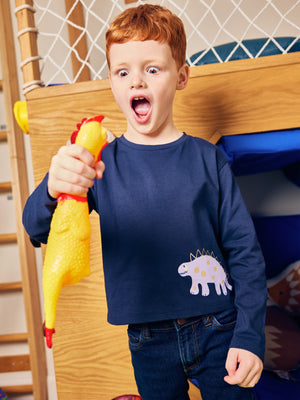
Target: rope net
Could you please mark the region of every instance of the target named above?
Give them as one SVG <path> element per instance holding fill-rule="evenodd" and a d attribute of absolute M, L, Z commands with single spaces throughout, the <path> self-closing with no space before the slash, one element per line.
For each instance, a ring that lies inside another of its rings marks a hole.
<path fill-rule="evenodd" d="M 300 38 L 300 0 L 163 0 L 159 1 L 149 0 L 145 1 L 105 0 L 34 0 L 35 21 L 38 32 L 38 45 L 40 61 L 41 78 L 45 85 L 64 83 L 71 83 L 82 80 L 92 80 L 106 78 L 108 73 L 107 65 L 105 57 L 105 33 L 112 19 L 126 8 L 147 2 L 161 5 L 168 8 L 180 17 L 184 21 L 187 37 L 187 62 L 192 66 L 204 62 L 209 55 L 212 60 L 207 62 L 225 62 L 232 59 L 237 50 L 242 51 L 244 58 L 254 58 L 265 54 L 266 49 L 271 46 L 278 53 L 284 54 L 294 49 Z M 220 52 L 220 45 L 231 43 L 225 55 Z M 254 47 L 251 40 L 259 38 Z M 78 65 L 74 71 L 74 64 Z"/>

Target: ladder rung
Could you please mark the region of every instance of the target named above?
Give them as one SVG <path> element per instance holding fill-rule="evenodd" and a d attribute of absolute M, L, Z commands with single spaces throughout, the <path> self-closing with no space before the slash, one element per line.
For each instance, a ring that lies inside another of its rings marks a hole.
<path fill-rule="evenodd" d="M 28 338 L 28 334 L 26 333 L 17 333 L 13 334 L 4 334 L 0 335 L 0 343 L 10 343 L 23 342 L 27 342 Z"/>
<path fill-rule="evenodd" d="M 17 241 L 17 234 L 15 233 L 9 233 L 7 234 L 0 234 L 0 243 L 16 243 Z"/>
<path fill-rule="evenodd" d="M 0 292 L 7 291 L 23 290 L 22 289 L 22 283 L 21 281 L 18 281 L 14 282 L 0 283 Z"/>
<path fill-rule="evenodd" d="M 24 354 L 26 355 L 21 355 L 1 356 L 0 359 L 0 373 L 7 372 L 28 371 L 30 370 L 30 359 L 28 354 Z"/>
<path fill-rule="evenodd" d="M 33 393 L 33 386 L 31 385 L 15 385 L 11 386 L 3 386 L 1 387 L 6 394 L 22 394 Z"/>
<path fill-rule="evenodd" d="M 0 142 L 2 141 L 6 141 L 7 139 L 7 131 L 5 130 L 0 130 Z"/>
<path fill-rule="evenodd" d="M 3 192 L 11 191 L 12 189 L 12 182 L 0 182 L 0 193 Z"/>

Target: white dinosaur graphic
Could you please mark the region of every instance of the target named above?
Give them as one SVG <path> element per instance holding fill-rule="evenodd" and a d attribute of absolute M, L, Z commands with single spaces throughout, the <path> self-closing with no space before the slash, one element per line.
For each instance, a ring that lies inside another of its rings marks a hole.
<path fill-rule="evenodd" d="M 232 290 L 232 287 L 229 283 L 224 269 L 215 257 L 213 253 L 210 254 L 204 250 L 201 252 L 197 249 L 196 256 L 190 253 L 190 262 L 185 262 L 179 266 L 178 271 L 179 275 L 183 277 L 190 276 L 192 280 L 192 283 L 190 291 L 191 294 L 195 295 L 199 294 L 199 283 L 202 288 L 202 296 L 208 296 L 210 292 L 209 288 L 208 283 L 214 283 L 216 292 L 219 296 L 223 293 L 225 296 L 227 293 L 227 289 Z"/>

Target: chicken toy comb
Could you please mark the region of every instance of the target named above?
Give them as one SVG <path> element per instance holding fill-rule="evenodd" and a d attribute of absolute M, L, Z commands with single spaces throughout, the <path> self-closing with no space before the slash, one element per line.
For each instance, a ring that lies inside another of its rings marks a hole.
<path fill-rule="evenodd" d="M 74 144 L 76 141 L 77 136 L 82 126 L 83 125 L 89 122 L 95 121 L 101 124 L 101 123 L 104 118 L 104 116 L 103 115 L 99 115 L 91 118 L 83 118 L 81 122 L 76 125 L 77 129 L 72 133 L 70 141 L 71 141 L 71 144 Z"/>

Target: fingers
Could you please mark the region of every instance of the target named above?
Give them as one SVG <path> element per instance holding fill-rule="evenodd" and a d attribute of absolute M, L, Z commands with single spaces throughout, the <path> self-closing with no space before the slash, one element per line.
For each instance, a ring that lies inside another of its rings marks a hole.
<path fill-rule="evenodd" d="M 263 367 L 263 364 L 259 357 L 252 353 L 246 350 L 233 348 L 229 350 L 227 360 L 225 365 L 228 375 L 223 378 L 229 384 L 234 385 L 238 385 L 242 387 L 254 387 L 260 378 Z"/>
<path fill-rule="evenodd" d="M 61 193 L 66 193 L 80 195 L 86 194 L 89 188 L 93 186 L 95 176 L 102 177 L 104 169 L 104 164 L 95 166 L 94 158 L 91 153 L 81 146 L 75 145 L 63 146 L 52 159 L 49 171 L 48 189 L 50 196 L 56 198 Z"/>
<path fill-rule="evenodd" d="M 101 179 L 103 175 L 105 168 L 105 163 L 104 165 L 103 161 L 98 161 L 100 162 L 96 163 L 95 168 L 96 177 L 97 179 Z"/>

